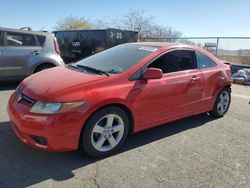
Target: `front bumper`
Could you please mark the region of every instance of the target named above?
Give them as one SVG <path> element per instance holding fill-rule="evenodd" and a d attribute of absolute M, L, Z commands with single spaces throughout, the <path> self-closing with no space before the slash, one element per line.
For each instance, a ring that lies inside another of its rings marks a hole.
<path fill-rule="evenodd" d="M 50 115 L 34 114 L 29 112 L 31 106 L 22 102 L 17 102 L 17 96 L 16 91 L 11 97 L 8 104 L 8 112 L 10 119 L 10 123 L 12 128 L 17 136 L 25 143 L 32 146 L 43 150 L 50 151 L 68 151 L 77 149 L 78 147 L 79 140 L 82 126 L 87 118 L 82 113 L 78 111 L 61 114 Z"/>

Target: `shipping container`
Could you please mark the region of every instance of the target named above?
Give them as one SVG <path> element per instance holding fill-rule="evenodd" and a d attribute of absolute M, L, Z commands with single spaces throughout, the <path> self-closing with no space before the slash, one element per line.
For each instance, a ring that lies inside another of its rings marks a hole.
<path fill-rule="evenodd" d="M 74 62 L 96 53 L 108 48 L 124 43 L 133 42 L 138 42 L 138 32 L 134 31 L 123 30 L 108 28 L 109 29 L 95 30 L 76 30 L 58 31 L 54 31 L 55 36 L 57 39 L 62 57 L 65 63 Z"/>

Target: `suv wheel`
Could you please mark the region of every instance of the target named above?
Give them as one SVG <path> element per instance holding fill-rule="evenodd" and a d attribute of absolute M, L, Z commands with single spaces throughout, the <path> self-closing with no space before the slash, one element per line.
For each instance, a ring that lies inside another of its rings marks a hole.
<path fill-rule="evenodd" d="M 48 69 L 54 67 L 52 64 L 43 64 L 39 66 L 38 66 L 34 72 L 35 73 Z"/>
<path fill-rule="evenodd" d="M 129 120 L 127 114 L 121 109 L 117 107 L 107 107 L 98 111 L 89 119 L 85 125 L 84 130 L 82 134 L 81 141 L 81 146 L 84 151 L 89 155 L 93 157 L 98 157 L 107 155 L 119 149 L 123 145 L 128 134 L 129 126 Z"/>

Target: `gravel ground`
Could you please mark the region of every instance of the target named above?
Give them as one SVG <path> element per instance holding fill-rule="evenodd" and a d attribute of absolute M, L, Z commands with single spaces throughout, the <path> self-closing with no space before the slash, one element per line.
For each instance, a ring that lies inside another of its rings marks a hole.
<path fill-rule="evenodd" d="M 91 159 L 79 151 L 60 153 L 50 153 L 37 150 L 26 145 L 19 141 L 13 133 L 10 127 L 6 109 L 8 98 L 15 88 L 17 84 L 13 83 L 6 84 L 0 83 L 0 187 L 24 187 L 28 186 L 35 187 L 118 187 L 155 187 L 227 187 L 250 187 L 250 107 L 249 103 L 250 99 L 250 87 L 238 85 L 232 85 L 232 103 L 230 109 L 225 117 L 220 119 L 215 119 L 205 114 L 195 116 L 178 121 L 145 131 L 128 137 L 126 144 L 120 152 L 110 157 L 102 159 Z"/>

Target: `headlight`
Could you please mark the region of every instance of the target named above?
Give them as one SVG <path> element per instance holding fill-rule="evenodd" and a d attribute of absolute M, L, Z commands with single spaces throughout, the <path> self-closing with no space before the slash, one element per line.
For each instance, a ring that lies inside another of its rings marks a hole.
<path fill-rule="evenodd" d="M 84 104 L 84 102 L 76 102 L 58 103 L 47 103 L 39 102 L 39 101 L 35 103 L 30 110 L 30 112 L 34 113 L 45 114 L 55 114 L 67 112 L 75 110 Z"/>

